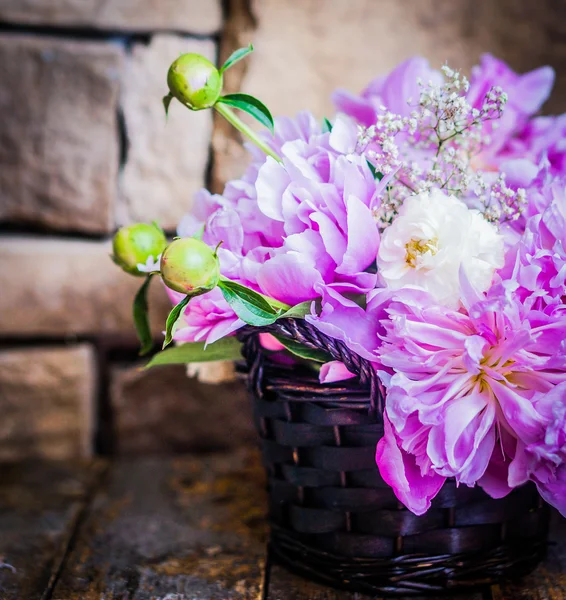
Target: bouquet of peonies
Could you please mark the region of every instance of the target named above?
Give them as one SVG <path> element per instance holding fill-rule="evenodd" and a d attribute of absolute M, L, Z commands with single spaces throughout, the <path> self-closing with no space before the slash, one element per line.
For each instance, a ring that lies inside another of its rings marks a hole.
<path fill-rule="evenodd" d="M 151 348 L 146 312 L 146 294 L 151 275 L 159 273 L 175 306 L 167 321 L 165 346 L 174 340 L 180 344 L 155 355 L 150 364 L 237 358 L 240 345 L 235 334 L 243 327 L 265 327 L 281 319 L 301 319 L 372 364 L 386 390 L 383 437 L 377 441 L 376 466 L 399 500 L 418 516 L 425 513 L 448 477 L 469 487 L 478 485 L 495 499 L 528 481 L 534 482 L 543 498 L 566 515 L 566 177 L 566 117 L 535 116 L 551 91 L 554 75 L 547 66 L 521 76 L 488 54 L 472 72 L 470 80 L 447 66 L 437 72 L 422 58 L 409 59 L 386 76 L 372 81 L 359 97 L 342 90 L 334 93 L 337 117 L 320 122 L 308 112 L 274 121 L 265 105 L 246 94 L 221 95 L 223 72 L 252 49 L 237 51 L 219 71 L 201 56 L 183 55 L 170 68 L 165 106 L 175 98 L 193 111 L 213 107 L 249 138 L 250 164 L 241 179 L 229 182 L 221 196 L 201 190 L 170 245 L 157 225 L 133 225 L 118 232 L 114 245 L 115 261 L 131 273 L 147 276 L 134 305 L 134 316 L 145 352 Z M 265 350 L 312 365 L 323 384 L 355 377 L 343 363 L 280 337 L 260 336 Z M 239 119 L 233 108 L 248 112 L 269 130 L 258 134 Z"/>

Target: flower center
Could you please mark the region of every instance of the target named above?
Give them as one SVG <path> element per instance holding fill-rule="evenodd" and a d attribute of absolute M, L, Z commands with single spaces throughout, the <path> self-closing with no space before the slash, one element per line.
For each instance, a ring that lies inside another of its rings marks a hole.
<path fill-rule="evenodd" d="M 411 241 L 406 244 L 406 255 L 405 260 L 408 265 L 413 268 L 417 267 L 418 258 L 428 252 L 433 256 L 438 252 L 438 238 L 433 238 L 428 240 L 416 239 L 411 239 Z"/>

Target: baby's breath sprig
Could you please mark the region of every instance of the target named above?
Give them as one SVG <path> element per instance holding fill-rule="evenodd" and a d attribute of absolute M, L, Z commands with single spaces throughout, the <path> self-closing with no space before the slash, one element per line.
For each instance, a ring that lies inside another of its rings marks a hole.
<path fill-rule="evenodd" d="M 489 129 L 485 124 L 492 121 L 491 128 L 495 128 L 507 102 L 507 95 L 499 86 L 492 87 L 485 95 L 480 108 L 473 107 L 468 100 L 469 79 L 445 64 L 442 68 L 443 82 L 418 81 L 419 97 L 415 104 L 413 99 L 407 99 L 412 109 L 409 116 L 401 116 L 390 111 L 384 106 L 379 107 L 375 125 L 359 128 L 358 146 L 378 171 L 386 175 L 395 171 L 395 175 L 379 208 L 374 211 L 376 219 L 384 229 L 392 222 L 406 197 L 438 188 L 460 197 L 476 196 L 479 200 L 479 209 L 490 222 L 503 222 L 518 219 L 526 203 L 524 190 L 514 190 L 506 186 L 504 176 L 499 176 L 495 182 L 491 174 L 484 174 L 476 169 L 477 157 L 490 142 Z"/>

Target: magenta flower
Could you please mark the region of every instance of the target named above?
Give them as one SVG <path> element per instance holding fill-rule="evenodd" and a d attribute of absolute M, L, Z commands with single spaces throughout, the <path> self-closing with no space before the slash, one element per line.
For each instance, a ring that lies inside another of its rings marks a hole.
<path fill-rule="evenodd" d="M 561 176 L 566 175 L 566 113 L 558 116 L 544 116 L 536 117 L 528 121 L 525 126 L 506 142 L 499 153 L 499 157 L 502 162 L 502 168 L 511 161 L 528 161 L 536 166 L 543 158 L 548 161 L 550 174 L 554 176 Z"/>
<path fill-rule="evenodd" d="M 517 486 L 529 480 L 534 481 L 542 497 L 566 516 L 566 384 L 562 383 L 558 385 L 538 399 L 535 405 L 537 411 L 545 421 L 545 426 L 541 431 L 537 439 L 529 443 L 518 440 L 516 449 L 513 459 L 509 466 L 509 477 L 510 485 Z"/>
<path fill-rule="evenodd" d="M 232 334 L 246 324 L 238 318 L 223 298 L 220 289 L 216 288 L 205 294 L 192 298 L 184 313 L 182 318 L 178 325 L 174 335 L 174 340 L 180 342 L 199 342 L 212 343 L 224 337 Z M 184 295 L 165 288 L 172 302 L 176 304 L 182 300 Z"/>
<path fill-rule="evenodd" d="M 508 140 L 525 126 L 531 116 L 537 113 L 549 96 L 554 83 L 555 74 L 551 67 L 542 67 L 525 74 L 518 74 L 502 61 L 489 54 L 483 54 L 479 65 L 473 67 L 467 99 L 473 107 L 480 109 L 486 95 L 490 89 L 496 86 L 502 88 L 509 98 L 502 116 L 497 122 L 496 128 L 490 126 L 486 128 L 491 137 L 491 142 L 485 152 L 492 155 L 501 150 Z"/>
<path fill-rule="evenodd" d="M 396 67 L 389 75 L 377 78 L 371 81 L 361 94 L 357 96 L 346 90 L 336 90 L 332 97 L 337 110 L 352 117 L 361 124 L 367 126 L 375 124 L 380 106 L 385 106 L 387 110 L 402 116 L 409 116 L 413 104 L 417 102 L 420 95 L 418 80 L 440 82 L 442 77 L 439 72 L 431 69 L 428 61 L 421 57 L 415 57 L 405 61 Z"/>
<path fill-rule="evenodd" d="M 331 286 L 335 292 L 364 294 L 376 286 L 376 274 L 367 270 L 375 261 L 379 243 L 379 231 L 374 215 L 388 180 L 376 181 L 364 157 L 354 153 L 357 137 L 357 129 L 355 123 L 339 123 L 332 133 L 322 133 L 311 115 L 304 113 L 294 121 L 287 119 L 277 121 L 275 138 L 270 144 L 283 156 L 283 163 L 261 156 L 253 150 L 254 161 L 242 179 L 228 183 L 223 195 L 212 195 L 205 191 L 198 193 L 193 211 L 180 224 L 178 233 L 182 236 L 194 235 L 204 230 L 203 240 L 212 247 L 222 242 L 218 252 L 222 274 L 268 296 L 291 305 L 319 297 L 326 286 Z M 187 309 L 187 317 L 197 328 L 199 321 L 206 330 L 208 322 L 194 310 L 192 302 Z M 216 317 L 223 315 L 232 323 L 234 314 L 223 310 L 215 310 Z M 179 328 L 178 336 L 184 335 Z"/>
<path fill-rule="evenodd" d="M 443 479 L 454 477 L 457 482 L 472 486 L 478 483 L 494 496 L 504 494 L 508 489 L 505 481 L 496 488 L 489 485 L 497 466 L 497 454 L 504 445 L 511 451 L 514 442 L 532 444 L 540 440 L 545 428 L 545 419 L 536 409 L 537 402 L 557 385 L 566 381 L 566 316 L 562 310 L 545 313 L 527 310 L 515 297 L 499 288 L 484 297 L 474 293 L 463 276 L 464 301 L 467 311 L 454 311 L 435 305 L 423 292 L 407 289 L 396 292 L 387 310 L 390 319 L 382 322 L 386 332 L 379 354 L 381 363 L 395 372 L 387 382 L 386 416 L 391 426 L 378 446 L 377 460 L 384 479 L 390 483 L 400 499 L 417 515 L 426 512 Z"/>
<path fill-rule="evenodd" d="M 543 309 L 548 305 L 564 304 L 566 300 L 566 181 L 556 180 L 542 188 L 541 193 L 533 197 L 539 199 L 539 206 L 545 206 L 541 214 L 536 214 L 529 219 L 524 233 L 516 245 L 508 252 L 508 266 L 502 274 L 506 281 L 507 287 L 517 289 L 517 293 L 521 300 L 538 309 Z"/>

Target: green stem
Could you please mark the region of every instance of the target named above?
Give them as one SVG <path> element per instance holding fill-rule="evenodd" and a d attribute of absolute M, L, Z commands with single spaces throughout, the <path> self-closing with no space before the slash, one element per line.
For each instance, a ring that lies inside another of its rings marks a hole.
<path fill-rule="evenodd" d="M 213 107 L 231 124 L 258 147 L 266 154 L 281 163 L 283 162 L 281 157 L 270 148 L 265 142 L 260 139 L 258 135 L 235 114 L 231 109 L 221 102 L 217 102 Z"/>

